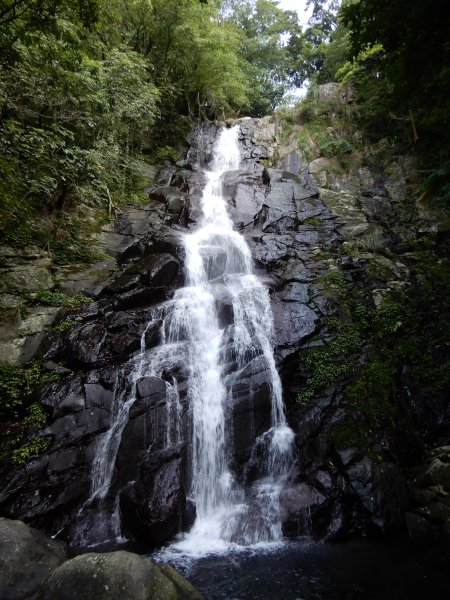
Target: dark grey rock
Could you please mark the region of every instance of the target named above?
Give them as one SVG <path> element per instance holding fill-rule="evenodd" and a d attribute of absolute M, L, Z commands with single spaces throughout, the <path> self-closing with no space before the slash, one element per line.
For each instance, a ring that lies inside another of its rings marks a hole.
<path fill-rule="evenodd" d="M 68 551 L 65 543 L 49 539 L 38 530 L 30 528 L 21 521 L 10 520 L 0 517 L 0 597 L 4 600 L 23 600 L 27 598 L 35 598 L 39 585 L 49 574 L 68 558 Z"/>
<path fill-rule="evenodd" d="M 148 459 L 142 461 L 137 479 L 130 483 L 120 495 L 121 508 L 125 525 L 136 539 L 157 544 L 163 543 L 179 531 L 183 513 L 186 507 L 186 502 L 182 471 L 182 460 L 183 448 L 175 447 L 174 449 L 166 450 L 150 455 Z"/>
<path fill-rule="evenodd" d="M 255 439 L 270 428 L 271 420 L 271 394 L 272 390 L 270 369 L 264 356 L 259 356 L 250 361 L 243 369 L 229 377 L 227 384 L 231 391 L 232 404 L 230 408 L 234 457 L 240 463 L 248 458 Z"/>
<path fill-rule="evenodd" d="M 274 315 L 275 333 L 275 343 L 277 347 L 285 349 L 291 348 L 295 352 L 299 345 L 304 339 L 313 334 L 316 328 L 316 323 L 318 318 L 314 311 L 304 304 L 297 302 L 273 302 L 272 306 Z"/>
<path fill-rule="evenodd" d="M 71 559 L 53 571 L 49 577 L 41 584 L 39 596 L 39 600 L 79 600 L 81 589 L 84 600 L 134 600 L 138 598 L 144 600 L 201 600 L 202 596 L 182 577 L 172 569 L 166 566 L 162 568 L 154 563 L 149 559 L 129 552 L 119 551 L 110 553 L 84 554 Z"/>

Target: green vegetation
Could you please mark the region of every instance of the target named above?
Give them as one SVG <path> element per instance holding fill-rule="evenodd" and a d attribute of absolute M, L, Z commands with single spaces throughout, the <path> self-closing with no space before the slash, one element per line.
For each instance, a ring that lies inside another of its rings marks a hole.
<path fill-rule="evenodd" d="M 26 415 L 31 416 L 36 415 L 35 409 L 27 408 L 35 390 L 41 385 L 47 383 L 58 380 L 60 376 L 55 372 L 44 371 L 41 366 L 36 363 L 23 367 L 4 362 L 0 362 L 0 419 L 17 418 L 25 418 L 27 409 L 32 411 Z"/>
<path fill-rule="evenodd" d="M 232 117 L 244 114 L 261 115 L 272 112 L 294 80 L 295 50 L 286 42 L 303 37 L 296 13 L 279 9 L 275 0 L 138 0 L 132 3 L 125 0 L 78 0 L 71 2 L 64 0 L 5 0 L 0 11 L 0 235 L 7 244 L 20 248 L 33 244 L 50 250 L 56 264 L 88 263 L 99 259 L 86 242 L 90 234 L 85 211 L 96 211 L 92 222 L 107 218 L 122 204 L 144 200 L 145 181 L 143 162 L 176 161 L 184 137 L 195 119 Z"/>
<path fill-rule="evenodd" d="M 70 296 L 58 291 L 54 291 L 47 289 L 40 289 L 35 295 L 33 299 L 34 303 L 44 305 L 67 308 L 70 307 L 76 307 L 86 303 L 92 302 L 92 298 L 89 297 L 82 294 L 78 294 Z"/>
<path fill-rule="evenodd" d="M 342 321 L 332 316 L 327 323 L 327 330 L 332 337 L 331 341 L 320 347 L 310 349 L 301 358 L 300 369 L 310 373 L 305 388 L 297 395 L 297 402 L 304 405 L 319 392 L 327 389 L 341 377 L 351 374 L 354 368 L 353 362 L 359 353 L 361 344 L 361 339 L 358 329 L 351 323 Z"/>
<path fill-rule="evenodd" d="M 74 319 L 68 318 L 66 318 L 53 328 L 53 330 L 59 333 L 63 333 L 67 332 L 71 330 L 75 327 L 77 323 Z"/>
<path fill-rule="evenodd" d="M 36 437 L 14 449 L 12 452 L 12 462 L 17 465 L 21 465 L 26 463 L 33 456 L 41 453 L 48 449 L 51 442 L 51 436 L 43 436 L 41 437 Z"/>
<path fill-rule="evenodd" d="M 299 368 L 307 377 L 304 389 L 297 395 L 297 402 L 303 406 L 317 399 L 335 383 L 343 384 L 343 400 L 339 407 L 345 411 L 345 416 L 329 430 L 329 439 L 339 447 L 365 446 L 371 436 L 379 436 L 395 426 L 400 412 L 405 410 L 401 399 L 405 394 L 402 374 L 407 369 L 410 388 L 419 389 L 427 397 L 434 399 L 446 396 L 450 382 L 450 360 L 445 349 L 448 336 L 448 324 L 443 308 L 450 300 L 450 262 L 446 259 L 437 260 L 431 250 L 416 253 L 416 276 L 414 285 L 386 293 L 377 309 L 370 299 L 370 289 L 359 284 L 347 283 L 341 270 L 333 270 L 320 280 L 324 295 L 335 300 L 339 311 L 338 316 L 329 318 L 326 327 L 324 344 L 301 352 Z"/>
<path fill-rule="evenodd" d="M 50 444 L 51 440 L 50 436 L 40 436 L 39 432 L 47 425 L 47 415 L 42 406 L 33 400 L 36 391 L 41 385 L 57 381 L 60 377 L 58 373 L 46 371 L 37 363 L 22 367 L 1 362 L 0 367 L 0 422 L 9 423 L 6 429 L 9 434 L 2 441 L 3 448 L 0 461 L 10 460 L 17 465 L 26 463 L 30 457 L 46 450 Z"/>

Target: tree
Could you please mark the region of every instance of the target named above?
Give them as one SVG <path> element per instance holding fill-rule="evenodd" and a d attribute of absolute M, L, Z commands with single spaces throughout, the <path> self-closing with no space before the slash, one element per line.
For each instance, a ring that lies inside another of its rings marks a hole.
<path fill-rule="evenodd" d="M 343 7 L 342 12 L 343 20 L 350 30 L 352 56 L 356 57 L 362 50 L 380 43 L 385 53 L 379 57 L 378 72 L 392 83 L 395 104 L 404 110 L 412 110 L 418 113 L 418 118 L 428 135 L 435 135 L 442 139 L 444 134 L 447 139 L 450 133 L 450 79 L 448 66 L 450 62 L 450 19 L 446 0 L 361 0 Z"/>
<path fill-rule="evenodd" d="M 248 111 L 255 116 L 260 116 L 272 112 L 282 99 L 286 91 L 292 84 L 292 65 L 288 45 L 289 39 L 300 31 L 297 14 L 291 11 L 284 11 L 277 7 L 276 2 L 269 0 L 248 0 L 241 2 L 234 0 L 229 0 L 223 4 L 222 10 L 226 18 L 236 24 L 242 32 L 242 36 L 239 52 L 242 62 L 242 67 L 249 83 L 251 103 Z"/>
<path fill-rule="evenodd" d="M 340 64 L 342 57 L 347 52 L 345 34 L 342 25 L 338 23 L 338 16 L 339 0 L 308 0 L 307 7 L 312 5 L 313 10 L 306 29 L 291 37 L 288 46 L 293 69 L 292 73 L 293 81 L 299 88 L 308 80 L 314 80 L 319 83 L 333 80 L 334 72 Z"/>

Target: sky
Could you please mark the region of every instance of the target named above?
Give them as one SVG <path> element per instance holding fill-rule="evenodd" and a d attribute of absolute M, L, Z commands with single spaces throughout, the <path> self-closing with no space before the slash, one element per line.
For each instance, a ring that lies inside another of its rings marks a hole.
<path fill-rule="evenodd" d="M 308 11 L 305 11 L 306 5 L 306 0 L 279 0 L 278 3 L 279 8 L 286 10 L 290 10 L 297 11 L 299 18 L 300 23 L 305 26 L 307 22 L 312 11 L 311 6 Z M 301 98 L 305 96 L 308 88 L 308 84 L 307 82 L 300 88 L 292 88 L 290 91 L 290 103 L 295 103 Z"/>
<path fill-rule="evenodd" d="M 305 10 L 306 4 L 306 0 L 279 0 L 278 3 L 279 8 L 286 10 L 295 10 L 299 15 L 299 19 L 302 24 L 305 25 L 309 18 L 311 11 L 311 7 L 306 13 Z"/>

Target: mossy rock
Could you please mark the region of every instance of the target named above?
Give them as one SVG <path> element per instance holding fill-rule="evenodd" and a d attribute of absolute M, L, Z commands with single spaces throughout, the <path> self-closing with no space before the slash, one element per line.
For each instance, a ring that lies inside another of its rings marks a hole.
<path fill-rule="evenodd" d="M 138 598 L 142 600 L 201 600 L 202 596 L 181 576 L 172 569 L 161 567 L 149 559 L 129 552 L 118 551 L 110 553 L 91 553 L 75 557 L 54 570 L 40 587 L 39 600 L 77 600 L 81 597 L 85 600 L 134 600 Z"/>

